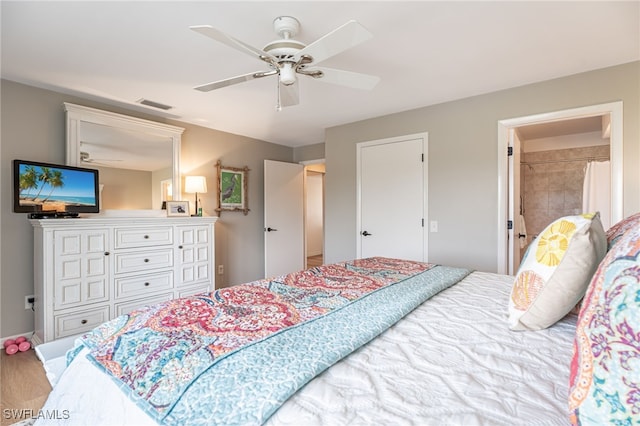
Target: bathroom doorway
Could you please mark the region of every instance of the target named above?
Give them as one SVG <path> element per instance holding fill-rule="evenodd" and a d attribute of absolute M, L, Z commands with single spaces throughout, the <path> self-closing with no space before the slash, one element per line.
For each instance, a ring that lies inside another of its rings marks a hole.
<path fill-rule="evenodd" d="M 519 187 L 519 199 L 515 200 L 517 212 L 518 229 L 513 254 L 514 259 L 513 272 L 517 271 L 520 262 L 528 246 L 545 228 L 548 224 L 561 217 L 580 214 L 592 210 L 582 201 L 587 201 L 583 195 L 587 168 L 595 165 L 608 167 L 606 175 L 602 176 L 603 184 L 597 188 L 607 190 L 603 197 L 606 201 L 598 206 L 604 229 L 610 226 L 610 154 L 609 113 L 605 115 L 571 119 L 549 123 L 532 124 L 515 128 L 520 144 Z"/>
<path fill-rule="evenodd" d="M 577 208 L 576 191 L 567 189 L 564 180 L 573 179 L 571 186 L 581 186 L 584 176 L 581 168 L 589 161 L 604 160 L 608 156 L 610 160 L 610 198 L 609 221 L 614 223 L 622 218 L 622 101 L 604 104 L 498 121 L 499 166 L 498 256 L 497 273 L 516 274 L 522 254 L 540 227 L 544 228 L 558 212 L 560 204 L 572 214 Z M 584 139 L 582 133 L 590 133 L 608 137 L 608 145 L 602 142 L 575 142 Z M 529 189 L 529 201 L 526 197 L 527 178 L 535 183 L 534 173 L 536 169 L 541 178 L 537 183 L 539 194 L 532 194 L 533 188 Z M 528 224 L 526 218 L 527 208 L 537 210 L 540 205 L 546 206 L 546 213 L 539 212 Z M 561 172 L 575 167 L 569 167 L 578 157 L 577 152 L 585 162 L 577 166 L 578 170 L 565 175 Z M 536 141 L 523 148 L 519 137 Z M 561 150 L 552 149 L 559 139 L 565 144 Z M 595 146 L 586 151 L 578 151 L 584 147 L 570 146 L 573 144 Z M 520 237 L 522 234 L 528 235 L 523 245 Z M 578 213 L 582 212 L 582 196 L 579 196 L 580 206 Z M 525 214 L 524 221 L 519 217 L 522 210 Z M 559 174 L 548 174 L 555 169 Z M 568 203 L 563 202 L 566 196 Z M 590 124 L 592 130 L 587 130 Z"/>

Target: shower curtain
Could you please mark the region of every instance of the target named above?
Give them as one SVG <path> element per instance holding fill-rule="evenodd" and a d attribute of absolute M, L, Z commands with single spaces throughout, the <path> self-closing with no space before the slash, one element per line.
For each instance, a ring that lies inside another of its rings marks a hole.
<path fill-rule="evenodd" d="M 605 231 L 611 226 L 610 221 L 610 165 L 610 161 L 600 161 L 602 162 L 589 161 L 586 167 L 583 188 L 583 213 L 599 211 L 602 224 Z"/>

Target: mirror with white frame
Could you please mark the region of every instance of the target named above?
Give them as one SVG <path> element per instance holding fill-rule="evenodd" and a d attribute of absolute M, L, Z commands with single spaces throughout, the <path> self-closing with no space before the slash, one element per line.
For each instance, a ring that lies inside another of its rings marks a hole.
<path fill-rule="evenodd" d="M 163 201 L 180 200 L 181 189 L 180 168 L 180 151 L 182 128 L 83 106 L 65 103 L 66 117 L 66 163 L 73 166 L 99 169 L 101 192 L 101 210 L 138 210 L 161 209 Z"/>

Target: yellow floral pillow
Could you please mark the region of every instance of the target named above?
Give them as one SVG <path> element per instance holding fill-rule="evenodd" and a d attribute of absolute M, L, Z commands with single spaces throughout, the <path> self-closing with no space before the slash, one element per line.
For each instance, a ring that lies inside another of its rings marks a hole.
<path fill-rule="evenodd" d="M 537 330 L 547 328 L 569 313 L 584 295 L 594 273 L 607 250 L 607 240 L 598 213 L 563 217 L 550 224 L 530 245 L 522 261 L 514 282 L 509 303 L 509 327 L 513 330 Z"/>

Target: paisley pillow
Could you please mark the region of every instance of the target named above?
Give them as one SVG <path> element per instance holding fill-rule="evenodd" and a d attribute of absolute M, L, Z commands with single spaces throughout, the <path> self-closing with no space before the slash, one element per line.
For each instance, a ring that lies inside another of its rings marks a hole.
<path fill-rule="evenodd" d="M 574 425 L 601 424 L 624 425 L 636 424 L 640 416 L 640 225 L 636 225 L 624 234 L 606 256 L 599 267 L 590 284 L 579 316 L 574 343 L 574 352 L 571 365 L 569 398 L 570 420 Z"/>
<path fill-rule="evenodd" d="M 530 245 L 521 264 L 513 286 L 509 303 L 509 327 L 513 330 L 539 330 L 551 326 L 572 310 L 583 296 L 595 270 L 606 252 L 606 238 L 598 213 L 563 217 L 550 224 Z"/>
<path fill-rule="evenodd" d="M 640 213 L 637 213 L 622 220 L 614 225 L 606 231 L 606 235 L 607 239 L 608 249 L 611 249 L 616 242 L 620 238 L 624 235 L 626 231 L 639 224 L 640 224 Z"/>

